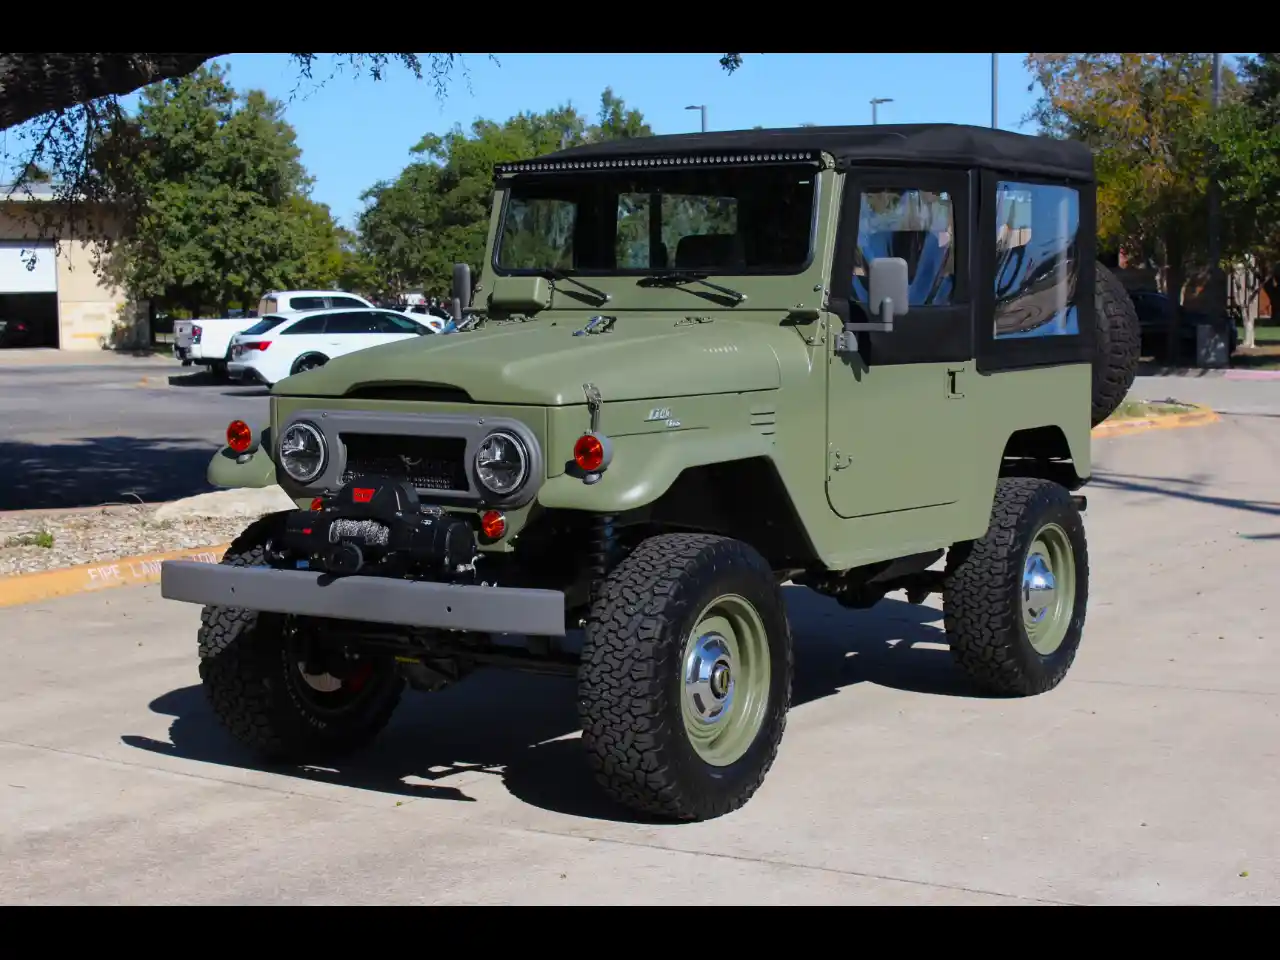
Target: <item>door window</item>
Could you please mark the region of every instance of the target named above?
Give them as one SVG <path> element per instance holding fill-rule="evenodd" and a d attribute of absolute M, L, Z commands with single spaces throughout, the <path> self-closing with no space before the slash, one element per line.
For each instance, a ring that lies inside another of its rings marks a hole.
<path fill-rule="evenodd" d="M 870 261 L 880 257 L 901 257 L 908 264 L 909 306 L 914 307 L 951 305 L 955 281 L 955 241 L 954 208 L 950 193 L 912 188 L 870 188 L 861 193 L 858 242 L 854 257 L 853 280 L 854 298 L 866 307 L 869 300 L 867 281 Z"/>
<path fill-rule="evenodd" d="M 282 335 L 318 335 L 326 332 L 326 321 L 330 315 L 320 314 L 301 319 L 284 330 Z"/>
<path fill-rule="evenodd" d="M 329 321 L 326 327 L 326 333 L 330 335 L 337 334 L 350 335 L 371 334 L 381 332 L 378 328 L 377 314 L 372 311 L 363 312 L 348 312 L 329 315 Z"/>
<path fill-rule="evenodd" d="M 299 296 L 291 298 L 289 309 L 293 311 L 302 311 L 322 309 L 326 308 L 325 298 L 314 296 Z"/>

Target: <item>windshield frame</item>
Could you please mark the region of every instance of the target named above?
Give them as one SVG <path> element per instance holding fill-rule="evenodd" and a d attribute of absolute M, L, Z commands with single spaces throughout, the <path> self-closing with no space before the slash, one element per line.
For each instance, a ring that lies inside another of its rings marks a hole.
<path fill-rule="evenodd" d="M 811 172 L 811 206 L 806 255 L 803 261 L 783 268 L 762 269 L 728 272 L 714 268 L 640 267 L 603 269 L 587 268 L 568 268 L 563 271 L 572 276 L 637 280 L 657 276 L 699 275 L 710 277 L 794 277 L 806 273 L 813 265 L 817 254 L 822 198 L 822 165 L 811 160 L 714 165 L 698 165 L 692 168 L 713 171 L 736 169 L 789 168 Z M 556 178 L 584 180 L 593 177 L 607 177 L 616 171 L 610 167 L 602 170 L 532 171 L 505 175 L 498 185 L 502 194 L 489 265 L 499 277 L 528 277 L 545 276 L 550 268 L 514 268 L 502 266 L 499 262 L 507 221 L 508 209 L 513 197 L 512 187 L 518 182 L 550 180 Z M 655 173 L 681 168 L 654 168 Z"/>

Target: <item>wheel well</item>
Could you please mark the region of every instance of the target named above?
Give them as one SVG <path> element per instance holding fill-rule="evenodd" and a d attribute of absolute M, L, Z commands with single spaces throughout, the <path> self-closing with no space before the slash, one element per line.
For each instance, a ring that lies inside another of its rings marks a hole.
<path fill-rule="evenodd" d="M 319 351 L 307 351 L 296 358 L 291 366 L 291 370 L 296 370 L 303 360 L 310 358 L 318 358 L 327 363 L 328 357 Z"/>
<path fill-rule="evenodd" d="M 1030 477 L 1051 480 L 1073 491 L 1083 486 L 1084 481 L 1076 471 L 1068 441 L 1063 431 L 1057 426 L 1043 426 L 1016 431 L 1011 435 L 1004 448 L 999 477 Z"/>
<path fill-rule="evenodd" d="M 787 490 L 773 463 L 765 456 L 687 468 L 659 499 L 642 510 L 643 521 L 662 528 L 716 533 L 746 542 L 756 548 L 776 570 L 810 565 L 816 554 Z"/>

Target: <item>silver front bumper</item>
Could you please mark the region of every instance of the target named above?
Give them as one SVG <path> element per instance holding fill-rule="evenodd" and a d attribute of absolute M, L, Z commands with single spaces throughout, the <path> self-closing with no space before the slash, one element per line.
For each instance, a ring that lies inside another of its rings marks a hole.
<path fill-rule="evenodd" d="M 161 595 L 167 599 L 206 605 L 232 607 L 266 612 L 382 623 L 403 626 L 539 636 L 565 636 L 565 600 L 561 591 L 443 584 L 357 575 L 340 577 L 318 572 L 278 570 L 266 567 L 243 567 L 187 561 L 165 561 L 161 569 Z"/>

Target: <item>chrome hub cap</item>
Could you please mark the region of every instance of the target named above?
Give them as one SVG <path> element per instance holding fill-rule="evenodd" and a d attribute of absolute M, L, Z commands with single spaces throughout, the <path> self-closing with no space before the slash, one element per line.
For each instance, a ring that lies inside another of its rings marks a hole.
<path fill-rule="evenodd" d="M 1045 556 L 1037 551 L 1029 554 L 1024 570 L 1022 592 L 1024 615 L 1029 623 L 1040 623 L 1056 602 L 1057 582 Z"/>
<path fill-rule="evenodd" d="M 734 690 L 732 655 L 726 638 L 714 631 L 698 636 L 690 646 L 684 665 L 684 694 L 687 707 L 695 718 L 702 723 L 713 724 L 719 721 L 731 707 Z"/>

